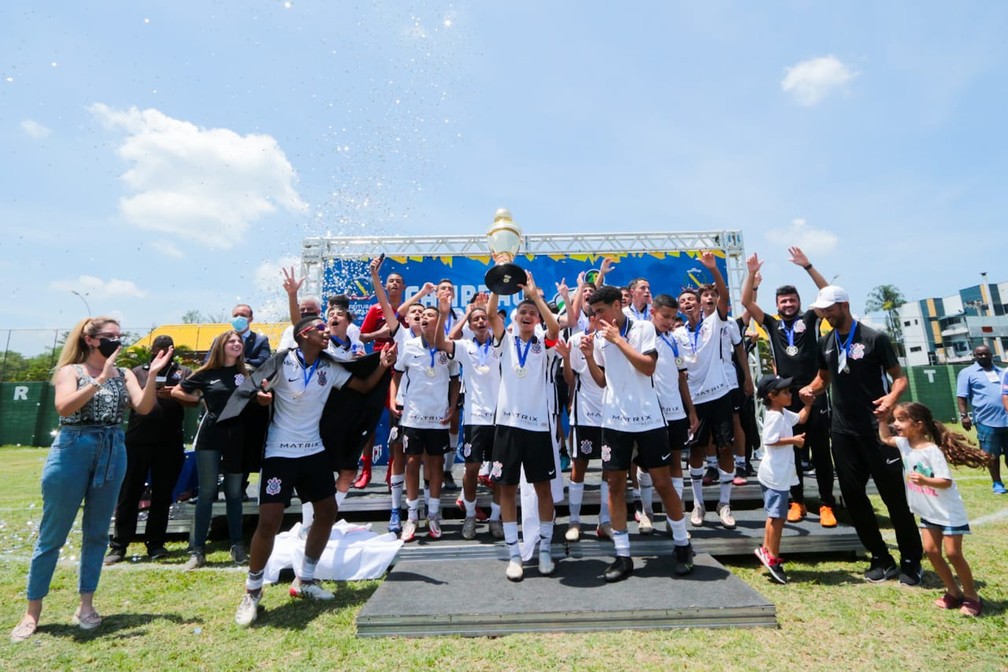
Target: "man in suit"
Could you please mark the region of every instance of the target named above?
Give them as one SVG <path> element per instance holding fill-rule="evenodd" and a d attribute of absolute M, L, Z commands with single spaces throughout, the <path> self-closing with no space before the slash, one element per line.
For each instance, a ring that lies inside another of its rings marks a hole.
<path fill-rule="evenodd" d="M 251 368 L 256 368 L 268 359 L 271 353 L 269 341 L 266 335 L 251 331 L 251 324 L 253 320 L 253 309 L 247 304 L 237 304 L 232 311 L 232 325 L 236 332 L 242 337 L 244 344 L 244 356 L 246 364 Z"/>

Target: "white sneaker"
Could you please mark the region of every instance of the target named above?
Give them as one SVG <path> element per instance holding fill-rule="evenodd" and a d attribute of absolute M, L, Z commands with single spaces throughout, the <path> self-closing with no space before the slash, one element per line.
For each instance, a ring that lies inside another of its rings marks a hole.
<path fill-rule="evenodd" d="M 463 539 L 470 540 L 475 539 L 476 535 L 476 520 L 475 516 L 470 516 L 465 518 L 462 529 L 462 535 Z"/>
<path fill-rule="evenodd" d="M 692 511 L 690 519 L 691 524 L 696 527 L 703 525 L 706 512 L 704 505 L 701 503 L 695 503 Z"/>
<path fill-rule="evenodd" d="M 539 563 L 538 568 L 540 575 L 545 576 L 552 575 L 555 570 L 556 565 L 551 556 L 550 552 L 540 552 L 539 557 Z"/>
<path fill-rule="evenodd" d="M 600 522 L 596 529 L 596 534 L 598 538 L 603 539 L 612 539 L 612 527 L 610 522 Z"/>
<path fill-rule="evenodd" d="M 428 538 L 436 540 L 441 538 L 442 532 L 439 519 L 437 517 L 427 518 Z"/>
<path fill-rule="evenodd" d="M 415 538 L 417 527 L 417 521 L 408 519 L 404 524 L 403 522 L 400 538 L 403 542 L 409 542 L 414 540 Z"/>
<path fill-rule="evenodd" d="M 638 527 L 638 532 L 643 535 L 649 535 L 653 533 L 654 529 L 651 519 L 648 513 L 644 511 L 642 511 L 639 516 Z"/>
<path fill-rule="evenodd" d="M 246 627 L 252 624 L 257 618 L 257 608 L 263 592 L 259 591 L 251 592 L 246 591 L 241 602 L 238 607 L 235 616 L 235 621 L 237 625 Z"/>
<path fill-rule="evenodd" d="M 580 522 L 571 522 L 568 526 L 568 528 L 565 534 L 565 540 L 572 543 L 580 541 Z"/>
<path fill-rule="evenodd" d="M 522 562 L 520 558 L 511 558 L 506 569 L 506 576 L 508 580 L 515 582 L 520 582 L 523 578 L 524 571 Z"/>
<path fill-rule="evenodd" d="M 322 588 L 317 580 L 307 581 L 303 581 L 296 577 L 289 588 L 289 594 L 293 597 L 297 597 L 316 600 L 330 600 L 334 599 L 334 594 Z"/>
<path fill-rule="evenodd" d="M 730 505 L 726 503 L 722 503 L 718 505 L 717 513 L 722 524 L 726 529 L 735 529 L 736 523 L 731 511 Z"/>

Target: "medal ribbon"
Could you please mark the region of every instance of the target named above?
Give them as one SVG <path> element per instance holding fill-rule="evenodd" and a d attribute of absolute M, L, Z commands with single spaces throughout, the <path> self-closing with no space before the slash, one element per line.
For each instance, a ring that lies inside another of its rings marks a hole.
<path fill-rule="evenodd" d="M 519 337 L 515 336 L 514 340 L 517 358 L 519 364 L 519 368 L 524 368 L 527 360 L 528 354 L 532 342 L 531 338 L 526 344 L 525 342 L 524 350 L 521 349 L 520 344 L 521 340 Z"/>
<path fill-rule="evenodd" d="M 427 349 L 430 356 L 430 368 L 433 369 L 435 368 L 435 357 L 438 350 L 437 347 L 428 347 L 425 340 L 421 338 L 424 347 Z"/>
<path fill-rule="evenodd" d="M 696 326 L 695 330 L 690 331 L 688 321 L 685 326 L 687 331 L 691 336 L 693 354 L 696 356 L 700 334 L 704 319 L 702 315 Z"/>
<path fill-rule="evenodd" d="M 480 345 L 476 338 L 474 336 L 473 341 L 477 347 L 477 353 L 479 365 L 482 366 L 486 365 L 486 362 L 491 344 L 491 340 L 489 337 L 484 345 Z"/>
<path fill-rule="evenodd" d="M 791 325 L 790 329 L 785 322 L 781 320 L 781 328 L 786 336 L 787 338 L 788 346 L 794 347 L 794 320 Z"/>
<path fill-rule="evenodd" d="M 673 351 L 674 357 L 679 358 L 679 351 L 678 344 L 674 338 L 671 340 L 668 339 L 665 334 L 659 333 L 658 335 L 660 339 L 664 341 Z"/>
<path fill-rule="evenodd" d="M 838 351 L 838 372 L 844 372 L 847 366 L 847 357 L 850 353 L 856 328 L 859 325 L 855 319 L 852 324 L 850 331 L 842 347 L 839 336 L 835 330 L 834 335 Z"/>
<path fill-rule="evenodd" d="M 305 390 L 307 390 L 309 383 L 313 376 L 321 360 L 321 357 L 317 357 L 309 369 L 308 365 L 305 362 L 303 355 L 299 348 L 296 352 L 296 356 L 303 368 L 302 371 Z"/>

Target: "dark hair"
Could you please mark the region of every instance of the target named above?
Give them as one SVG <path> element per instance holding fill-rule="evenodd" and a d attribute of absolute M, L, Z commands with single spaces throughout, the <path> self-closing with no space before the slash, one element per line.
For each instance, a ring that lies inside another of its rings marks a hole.
<path fill-rule="evenodd" d="M 167 350 L 169 348 L 174 346 L 174 342 L 172 337 L 168 335 L 159 335 L 152 341 L 151 350 L 152 355 L 158 352 Z"/>
<path fill-rule="evenodd" d="M 676 300 L 668 294 L 663 293 L 655 296 L 652 300 L 652 309 L 656 309 L 669 308 L 678 311 L 678 304 Z"/>
<path fill-rule="evenodd" d="M 692 286 L 683 286 L 679 293 L 680 296 L 687 293 L 696 296 L 698 300 L 700 297 L 700 291 L 698 287 Z"/>
<path fill-rule="evenodd" d="M 336 294 L 328 298 L 328 306 L 331 308 L 335 306 L 341 307 L 345 310 L 349 310 L 350 302 L 348 295 L 344 294 Z"/>
<path fill-rule="evenodd" d="M 641 282 L 650 282 L 646 278 L 642 277 L 637 277 L 630 281 L 627 288 L 631 290 L 635 289 L 637 285 Z"/>
<path fill-rule="evenodd" d="M 949 431 L 942 423 L 935 421 L 929 408 L 918 402 L 905 402 L 897 405 L 897 409 L 903 409 L 912 421 L 924 423 L 925 432 L 941 450 L 949 463 L 955 466 L 965 466 L 981 469 L 987 468 L 992 456 L 978 448 L 965 437 L 957 433 Z"/>
<path fill-rule="evenodd" d="M 312 315 L 301 318 L 294 326 L 293 334 L 296 341 L 300 344 L 302 336 L 302 332 L 315 322 L 322 321 L 321 317 L 317 315 Z"/>
<path fill-rule="evenodd" d="M 782 285 L 776 289 L 775 296 L 779 297 L 783 295 L 798 295 L 798 291 L 796 287 L 792 285 Z"/>
<path fill-rule="evenodd" d="M 554 314 L 558 314 L 560 311 L 559 307 L 555 302 L 551 301 L 547 303 L 547 305 L 548 309 Z"/>
<path fill-rule="evenodd" d="M 447 283 L 453 287 L 454 287 L 454 284 L 451 279 L 447 278 L 442 278 L 437 284 L 437 285 L 441 285 L 442 284 Z"/>
<path fill-rule="evenodd" d="M 587 299 L 587 303 L 592 306 L 600 303 L 611 304 L 618 301 L 622 303 L 622 288 L 618 288 L 611 285 L 604 285 L 599 288 Z"/>
<path fill-rule="evenodd" d="M 705 293 L 710 293 L 719 294 L 715 285 L 711 283 L 705 283 L 707 284 L 700 285 L 698 289 L 698 295 L 701 295 Z"/>

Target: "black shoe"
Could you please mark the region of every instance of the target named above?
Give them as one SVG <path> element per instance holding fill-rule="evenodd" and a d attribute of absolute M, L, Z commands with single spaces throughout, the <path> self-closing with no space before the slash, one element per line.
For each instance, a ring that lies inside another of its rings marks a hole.
<path fill-rule="evenodd" d="M 900 570 L 891 556 L 883 558 L 872 558 L 870 566 L 864 573 L 864 577 L 866 581 L 874 583 L 880 583 L 895 578 L 900 574 Z"/>
<path fill-rule="evenodd" d="M 766 565 L 772 578 L 779 583 L 783 585 L 788 583 L 788 579 L 785 572 L 783 563 L 778 557 L 773 564 Z"/>
<path fill-rule="evenodd" d="M 674 551 L 675 563 L 673 569 L 674 573 L 678 576 L 685 576 L 691 573 L 694 567 L 693 560 L 694 553 L 691 544 L 688 543 L 683 546 L 675 546 Z"/>
<path fill-rule="evenodd" d="M 615 561 L 609 566 L 604 574 L 604 580 L 609 583 L 617 582 L 627 578 L 633 573 L 633 562 L 631 557 L 617 556 Z"/>
<path fill-rule="evenodd" d="M 914 587 L 918 586 L 922 583 L 923 575 L 923 570 L 919 561 L 913 562 L 901 561 L 899 580 L 900 584 L 910 587 Z"/>
<path fill-rule="evenodd" d="M 164 559 L 168 557 L 169 553 L 163 546 L 159 546 L 148 550 L 148 555 L 150 560 L 155 561 Z"/>
<path fill-rule="evenodd" d="M 126 549 L 122 549 L 113 547 L 110 548 L 108 553 L 103 560 L 103 565 L 111 565 L 116 564 L 124 560 Z"/>
<path fill-rule="evenodd" d="M 459 488 L 455 481 L 451 472 L 445 472 L 443 477 L 442 490 L 446 492 L 451 492 L 458 491 Z"/>

